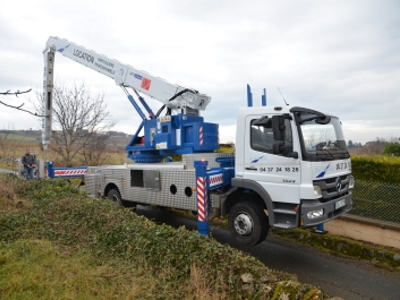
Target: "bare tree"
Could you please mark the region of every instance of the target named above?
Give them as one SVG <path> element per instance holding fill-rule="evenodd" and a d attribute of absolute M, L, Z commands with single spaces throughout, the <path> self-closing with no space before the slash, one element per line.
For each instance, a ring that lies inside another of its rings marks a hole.
<path fill-rule="evenodd" d="M 57 162 L 65 166 L 72 166 L 76 161 L 93 164 L 98 164 L 107 153 L 104 152 L 107 139 L 100 139 L 102 132 L 106 132 L 114 126 L 114 122 L 108 120 L 110 115 L 106 108 L 103 95 L 92 96 L 89 89 L 82 83 L 71 88 L 65 86 L 55 85 L 53 92 L 53 121 L 55 126 L 52 135 L 53 142 L 51 145 L 51 149 L 57 152 L 61 159 Z M 96 160 L 88 157 L 88 152 L 91 151 L 95 152 L 100 149 L 103 151 L 97 155 Z M 95 146 L 99 148 L 94 149 Z"/>
<path fill-rule="evenodd" d="M 374 141 L 367 142 L 363 148 L 361 152 L 361 154 L 372 155 L 380 155 L 385 147 L 386 143 L 387 145 L 388 143 L 386 139 L 377 137 Z"/>
<path fill-rule="evenodd" d="M 111 134 L 108 132 L 104 133 L 97 133 L 93 134 L 88 144 L 81 150 L 80 155 L 80 160 L 82 164 L 87 165 L 100 165 L 105 164 L 110 157 L 107 147 L 107 143 L 110 139 Z"/>

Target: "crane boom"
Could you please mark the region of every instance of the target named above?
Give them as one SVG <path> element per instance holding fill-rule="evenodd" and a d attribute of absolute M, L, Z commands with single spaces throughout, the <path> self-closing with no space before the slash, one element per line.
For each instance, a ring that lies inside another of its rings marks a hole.
<path fill-rule="evenodd" d="M 131 66 L 122 63 L 114 59 L 111 59 L 106 56 L 87 49 L 84 47 L 57 37 L 50 37 L 47 42 L 45 51 L 57 52 L 100 73 L 113 79 L 117 85 L 128 86 L 153 98 L 174 109 L 188 107 L 195 110 L 205 110 L 211 99 L 209 96 L 199 93 L 193 89 L 188 89 L 178 85 L 172 84 L 161 78 L 153 76 L 144 71 L 138 70 Z M 188 91 L 171 101 L 171 99 L 182 91 Z"/>
<path fill-rule="evenodd" d="M 142 123 L 127 147 L 128 157 L 137 157 L 138 151 L 146 158 L 142 161 L 157 161 L 163 154 L 190 153 L 198 151 L 212 151 L 218 147 L 218 126 L 210 123 L 205 123 L 200 115 L 200 111 L 205 110 L 211 99 L 210 97 L 195 90 L 170 83 L 165 80 L 130 66 L 64 39 L 56 37 L 50 37 L 43 52 L 45 65 L 44 69 L 43 100 L 44 117 L 42 127 L 42 143 L 45 150 L 50 143 L 51 130 L 52 98 L 55 53 L 59 53 L 68 58 L 113 79 L 115 83 L 123 89 L 132 104 L 142 119 Z M 163 107 L 155 115 L 139 93 L 145 94 L 163 103 Z M 133 96 L 129 94 L 127 88 L 131 88 L 148 114 L 144 114 Z M 159 114 L 166 106 L 168 118 L 159 118 Z M 210 143 L 204 143 L 204 135 L 212 137 Z M 139 134 L 144 129 L 144 136 L 140 138 Z M 211 132 L 203 132 L 205 127 Z M 154 160 L 150 157 L 156 157 Z"/>

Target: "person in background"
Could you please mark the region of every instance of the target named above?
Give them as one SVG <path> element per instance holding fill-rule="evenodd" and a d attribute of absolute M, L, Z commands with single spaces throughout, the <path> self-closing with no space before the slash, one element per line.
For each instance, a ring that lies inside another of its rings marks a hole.
<path fill-rule="evenodd" d="M 26 152 L 22 158 L 21 162 L 22 162 L 26 176 L 26 180 L 27 178 L 28 180 L 33 179 L 33 173 L 36 163 L 36 161 L 35 156 L 30 153 L 30 149 L 26 149 Z"/>

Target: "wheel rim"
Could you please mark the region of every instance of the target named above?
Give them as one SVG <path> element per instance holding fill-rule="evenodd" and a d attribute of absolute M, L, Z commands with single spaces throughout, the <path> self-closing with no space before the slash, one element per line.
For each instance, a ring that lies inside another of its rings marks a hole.
<path fill-rule="evenodd" d="M 242 213 L 236 216 L 234 220 L 234 227 L 236 231 L 239 235 L 249 235 L 253 230 L 253 222 L 250 216 L 246 214 Z"/>
<path fill-rule="evenodd" d="M 116 202 L 119 203 L 119 197 L 116 195 L 111 195 L 110 199 L 112 202 Z"/>

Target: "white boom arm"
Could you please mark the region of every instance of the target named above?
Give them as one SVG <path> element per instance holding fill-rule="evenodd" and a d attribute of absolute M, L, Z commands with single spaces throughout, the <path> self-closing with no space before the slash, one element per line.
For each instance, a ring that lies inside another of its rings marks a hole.
<path fill-rule="evenodd" d="M 123 64 L 116 60 L 107 57 L 63 39 L 56 37 L 50 37 L 47 42 L 45 50 L 43 51 L 45 63 L 44 76 L 44 90 L 43 94 L 44 112 L 47 117 L 44 118 L 42 126 L 42 141 L 45 148 L 50 143 L 51 117 L 51 113 L 52 107 L 51 100 L 53 84 L 54 54 L 58 52 L 67 57 L 113 79 L 117 85 L 125 87 L 130 87 L 137 91 L 141 92 L 161 102 L 166 106 L 172 109 L 178 109 L 194 111 L 204 110 L 209 103 L 211 98 L 192 89 L 183 88 L 183 87 L 169 83 L 163 79 L 151 75 L 146 72 L 136 69 L 128 65 Z"/>

